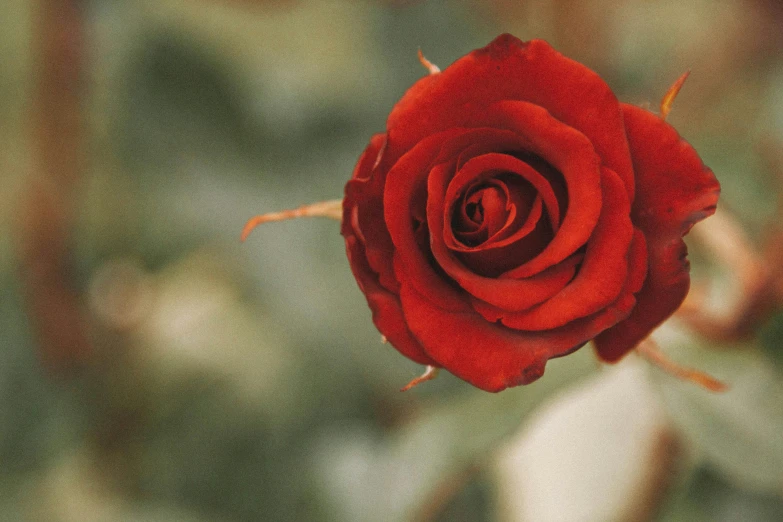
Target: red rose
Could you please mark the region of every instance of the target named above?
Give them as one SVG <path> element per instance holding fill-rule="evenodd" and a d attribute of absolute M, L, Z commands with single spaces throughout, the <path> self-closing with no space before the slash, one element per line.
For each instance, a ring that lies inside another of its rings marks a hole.
<path fill-rule="evenodd" d="M 610 89 L 592 70 L 557 53 L 545 41 L 524 42 L 504 34 L 487 46 L 464 57 L 442 72 L 422 78 L 400 99 L 388 118 L 387 131 L 372 138 L 344 191 L 342 230 L 352 271 L 372 310 L 374 324 L 397 350 L 416 362 L 443 368 L 482 389 L 494 392 L 539 379 L 548 359 L 568 354 L 592 339 L 602 360 L 615 361 L 632 349 L 681 304 L 689 288 L 689 269 L 683 237 L 694 223 L 715 212 L 720 189 L 717 180 L 692 148 L 659 115 L 618 101 Z"/>

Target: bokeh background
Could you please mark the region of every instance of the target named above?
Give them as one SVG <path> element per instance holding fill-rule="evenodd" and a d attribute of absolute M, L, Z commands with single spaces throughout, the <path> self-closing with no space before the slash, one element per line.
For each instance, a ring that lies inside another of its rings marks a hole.
<path fill-rule="evenodd" d="M 783 138 L 783 10 L 776 0 L 463 0 L 459 1 L 283 0 L 6 0 L 0 4 L 0 454 L 0 519 L 12 521 L 647 521 L 783 521 L 783 325 L 774 295 L 750 311 L 741 304 L 773 284 L 774 252 Z M 589 347 L 549 364 L 544 379 L 497 395 L 481 392 L 447 374 L 404 394 L 396 391 L 423 370 L 382 344 L 347 264 L 337 222 L 316 219 L 267 224 L 240 245 L 238 232 L 251 215 L 339 197 L 358 156 L 406 88 L 425 73 L 415 57 L 418 49 L 441 68 L 502 32 L 550 41 L 558 50 L 598 71 L 623 101 L 655 107 L 668 86 L 688 68 L 692 72 L 668 119 L 694 145 L 722 182 L 721 218 L 700 241 L 696 228 L 690 242 L 699 309 L 710 306 L 718 318 L 697 334 L 675 318 L 656 334 L 657 343 L 675 361 L 705 370 L 728 383 L 731 391 L 717 395 L 667 375 L 633 354 L 612 368 L 599 366 Z"/>

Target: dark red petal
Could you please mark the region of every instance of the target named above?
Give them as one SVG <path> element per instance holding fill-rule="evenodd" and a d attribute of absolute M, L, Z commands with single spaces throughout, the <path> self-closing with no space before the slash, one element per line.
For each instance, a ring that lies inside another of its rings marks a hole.
<path fill-rule="evenodd" d="M 510 233 L 509 229 L 519 217 L 517 208 L 522 207 L 527 208 L 532 206 L 523 199 L 517 195 L 511 193 L 505 180 L 491 180 L 474 189 L 468 191 L 470 195 L 459 197 L 451 216 L 451 224 L 445 233 L 454 249 L 472 249 L 468 245 L 477 245 L 488 240 L 494 240 Z M 498 197 L 498 200 L 483 201 L 487 189 L 491 189 Z M 476 205 L 480 205 L 483 210 L 478 210 Z M 478 215 L 480 221 L 474 221 Z M 437 165 L 433 170 L 442 167 Z M 474 208 L 471 215 L 471 204 Z M 450 164 L 445 168 L 452 168 Z M 459 236 L 458 240 L 455 234 Z"/>
<path fill-rule="evenodd" d="M 501 172 L 513 173 L 531 184 L 537 191 L 546 207 L 555 231 L 559 225 L 560 208 L 556 196 L 548 180 L 526 163 L 508 154 L 490 153 L 474 157 L 464 164 L 449 183 L 444 199 L 444 206 L 445 242 L 453 249 L 465 251 L 473 250 L 458 245 L 453 236 L 452 230 L 450 225 L 455 206 L 461 193 L 474 181 L 493 176 Z M 493 242 L 489 245 L 485 245 L 481 248 L 504 246 L 522 236 L 518 233 L 504 236 L 503 241 Z"/>
<path fill-rule="evenodd" d="M 586 248 L 584 261 L 575 278 L 557 294 L 545 302 L 527 311 L 507 314 L 502 319 L 503 324 L 514 329 L 527 330 L 546 330 L 558 327 L 574 320 L 597 312 L 617 299 L 624 287 L 628 272 L 628 254 L 634 232 L 630 217 L 630 204 L 622 182 L 613 171 L 602 168 L 603 204 L 600 217 Z"/>
<path fill-rule="evenodd" d="M 499 278 L 485 278 L 464 276 L 460 283 L 475 297 L 471 301 L 473 308 L 488 320 L 494 322 L 511 312 L 521 312 L 541 303 L 560 292 L 575 277 L 577 265 L 582 262 L 584 255 L 577 253 L 558 264 L 531 277 L 523 280 Z"/>
<path fill-rule="evenodd" d="M 529 142 L 522 136 L 514 132 L 504 129 L 473 126 L 469 128 L 463 128 L 464 133 L 453 137 L 443 144 L 441 151 L 434 163 L 443 163 L 457 158 L 457 169 L 461 168 L 464 163 L 477 156 L 494 152 L 523 152 L 529 150 Z"/>
<path fill-rule="evenodd" d="M 378 277 L 380 285 L 393 292 L 397 291 L 398 284 L 394 276 L 392 261 L 393 247 L 383 219 L 382 200 L 385 177 L 376 170 L 376 166 L 386 146 L 386 134 L 375 134 L 356 165 L 352 179 L 346 184 L 341 232 L 344 237 L 356 234 L 364 246 L 364 253 L 363 257 Z"/>
<path fill-rule="evenodd" d="M 657 116 L 643 109 L 624 104 L 623 108 L 630 147 L 632 152 L 637 183 L 637 197 L 633 205 L 632 221 L 646 236 L 649 258 L 648 274 L 643 287 L 637 295 L 637 305 L 629 318 L 596 338 L 597 353 L 604 360 L 615 361 L 632 349 L 675 311 L 685 298 L 689 287 L 689 268 L 685 243 L 681 239 L 695 223 L 713 213 L 718 201 L 720 186 L 711 170 L 705 166 L 694 149 L 678 135 L 675 129 Z"/>
<path fill-rule="evenodd" d="M 368 145 L 360 157 L 354 169 L 351 179 L 368 179 L 374 168 L 379 161 L 387 140 L 387 135 L 384 133 L 379 133 L 372 136 Z"/>
<path fill-rule="evenodd" d="M 515 220 L 520 214 L 516 211 L 521 205 L 512 206 L 509 212 L 507 221 L 504 225 L 504 227 L 489 237 L 486 243 L 477 247 L 470 248 L 456 242 L 453 248 L 447 240 L 447 246 L 454 250 L 468 252 L 479 250 L 479 251 L 494 250 L 498 247 L 504 246 L 529 235 L 538 225 L 543 213 L 542 197 L 537 196 L 529 206 L 528 204 L 527 216 L 520 221 Z M 450 237 L 444 232 L 444 240 Z"/>
<path fill-rule="evenodd" d="M 626 296 L 598 314 L 572 322 L 561 328 L 545 332 L 518 332 L 487 321 L 474 312 L 449 312 L 435 306 L 421 295 L 410 285 L 402 283 L 400 295 L 404 314 L 410 330 L 431 357 L 447 370 L 477 387 L 490 392 L 498 392 L 508 387 L 531 383 L 542 375 L 547 360 L 573 351 L 602 331 L 626 317 L 633 306 L 633 296 Z"/>
<path fill-rule="evenodd" d="M 493 104 L 483 112 L 483 119 L 492 124 L 518 133 L 530 142 L 528 151 L 548 163 L 561 173 L 566 183 L 568 195 L 568 207 L 557 234 L 540 254 L 507 274 L 512 277 L 525 278 L 535 274 L 561 261 L 583 246 L 591 236 L 601 211 L 602 199 L 600 160 L 588 139 L 581 133 L 557 120 L 542 107 L 519 101 L 512 102 L 504 101 Z"/>
<path fill-rule="evenodd" d="M 483 209 L 482 214 L 482 226 L 485 227 L 488 236 L 491 237 L 504 228 L 508 220 L 507 205 L 509 196 L 507 187 L 494 183 L 480 189 L 474 194 L 474 200 L 480 201 Z"/>
<path fill-rule="evenodd" d="M 398 281 L 409 280 L 421 294 L 432 300 L 435 304 L 445 309 L 458 311 L 470 309 L 464 298 L 458 290 L 452 287 L 442 275 L 434 270 L 427 255 L 419 246 L 416 240 L 414 214 L 425 211 L 427 192 L 427 176 L 431 169 L 433 162 L 450 139 L 465 133 L 465 129 L 451 129 L 423 140 L 397 161 L 388 174 L 383 203 L 385 221 L 395 249 L 394 266 Z"/>
<path fill-rule="evenodd" d="M 628 278 L 626 282 L 626 286 L 623 291 L 634 294 L 638 293 L 642 288 L 646 279 L 648 267 L 648 252 L 646 239 L 642 231 L 635 228 L 632 242 L 628 255 Z"/>
<path fill-rule="evenodd" d="M 420 364 L 441 367 L 438 363 L 428 356 L 415 337 L 411 334 L 401 308 L 399 297 L 386 291 L 379 291 L 365 294 L 372 313 L 372 320 L 379 332 L 384 335 L 389 343 L 404 356 Z"/>
<path fill-rule="evenodd" d="M 470 249 L 453 249 L 460 262 L 478 274 L 490 277 L 498 277 L 520 266 L 541 253 L 551 241 L 553 236 L 552 228 L 548 219 L 542 219 L 540 198 L 536 198 L 532 204 L 526 220 L 521 223 L 514 223 L 482 244 Z"/>
<path fill-rule="evenodd" d="M 373 322 L 379 330 L 397 350 L 405 356 L 421 364 L 430 365 L 438 365 L 424 351 L 418 341 L 411 335 L 404 318 L 398 296 L 387 291 L 378 284 L 377 277 L 368 265 L 364 256 L 363 246 L 356 236 L 350 233 L 345 236 L 346 250 L 350 266 L 360 288 L 366 298 L 372 313 Z M 349 208 L 354 202 L 348 202 Z"/>
<path fill-rule="evenodd" d="M 477 298 L 507 310 L 524 310 L 547 299 L 558 292 L 574 275 L 575 265 L 562 263 L 526 279 L 519 279 L 486 277 L 467 267 L 455 257 L 455 253 L 449 248 L 444 240 L 444 230 L 445 196 L 450 177 L 450 164 L 442 164 L 433 168 L 428 179 L 428 190 L 427 213 L 430 230 L 430 243 L 432 254 L 440 267 L 464 289 Z M 414 282 L 414 286 L 421 294 L 428 296 L 426 288 L 419 290 L 420 286 Z M 457 298 L 464 300 L 464 296 L 458 295 Z"/>
<path fill-rule="evenodd" d="M 353 274 L 371 309 L 373 322 L 379 330 L 397 350 L 405 356 L 421 364 L 438 365 L 423 350 L 419 343 L 411 334 L 405 322 L 398 295 L 388 291 L 389 287 L 397 290 L 398 284 L 393 274 L 391 252 L 382 250 L 391 246 L 378 247 L 385 242 L 377 240 L 380 231 L 386 231 L 381 214 L 380 227 L 367 218 L 373 218 L 371 213 L 364 213 L 366 228 L 371 231 L 370 240 L 372 249 L 367 249 L 367 236 L 361 229 L 359 221 L 360 206 L 372 211 L 373 202 L 379 201 L 382 196 L 382 185 L 373 192 L 371 184 L 373 171 L 386 142 L 386 137 L 382 134 L 376 134 L 371 139 L 370 143 L 358 161 L 351 180 L 346 186 L 346 193 L 343 203 L 343 217 L 341 225 L 341 232 L 345 239 L 347 256 Z M 368 260 L 368 252 L 374 257 L 377 262 L 371 264 Z M 387 236 L 386 241 L 391 244 Z"/>
<path fill-rule="evenodd" d="M 435 163 L 442 163 L 461 155 L 467 147 L 484 144 L 491 150 L 517 150 L 524 142 L 523 138 L 511 132 L 497 129 L 463 129 L 455 128 L 427 137 L 404 155 L 393 165 L 387 175 L 383 203 L 374 208 L 383 210 L 385 221 L 394 251 L 394 268 L 397 280 L 409 279 L 418 291 L 439 306 L 451 310 L 469 310 L 470 308 L 459 289 L 453 287 L 442 274 L 433 268 L 426 252 L 422 251 L 416 240 L 415 214 L 426 207 L 420 202 L 427 199 L 427 177 Z M 473 149 L 476 153 L 484 152 L 480 147 Z M 589 185 L 590 173 L 586 173 L 587 184 Z"/>
<path fill-rule="evenodd" d="M 545 108 L 557 119 L 587 136 L 606 166 L 617 172 L 628 190 L 629 199 L 633 200 L 634 180 L 621 111 L 617 99 L 605 82 L 595 73 L 583 65 L 565 57 L 539 39 L 524 43 L 508 34 L 498 37 L 486 47 L 475 51 L 460 59 L 439 74 L 425 77 L 414 84 L 397 104 L 388 119 L 387 128 L 394 144 L 392 156 L 400 155 L 426 136 L 456 126 L 483 126 L 483 111 L 494 102 L 502 100 L 516 100 L 527 101 Z"/>

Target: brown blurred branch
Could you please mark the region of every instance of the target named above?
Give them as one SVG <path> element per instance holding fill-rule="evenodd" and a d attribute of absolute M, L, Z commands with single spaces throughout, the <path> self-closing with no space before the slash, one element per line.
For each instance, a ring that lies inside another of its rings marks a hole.
<path fill-rule="evenodd" d="M 646 467 L 645 478 L 642 483 L 644 487 L 640 489 L 639 494 L 636 500 L 620 520 L 631 522 L 653 521 L 657 519 L 664 505 L 667 495 L 675 483 L 678 471 L 684 452 L 684 448 L 678 434 L 673 429 L 666 427 L 659 431 L 652 442 L 652 450 L 649 457 L 649 463 Z"/>
<path fill-rule="evenodd" d="M 90 351 L 86 320 L 78 294 L 73 287 L 70 266 L 71 232 L 75 221 L 76 197 L 85 164 L 83 123 L 84 39 L 84 2 L 80 0 L 39 0 L 33 19 L 33 50 L 36 67 L 33 98 L 31 109 L 33 168 L 27 193 L 22 196 L 16 216 L 15 238 L 19 265 L 19 276 L 31 326 L 39 344 L 39 356 L 43 365 L 53 372 L 59 372 L 81 361 Z"/>
<path fill-rule="evenodd" d="M 435 520 L 440 516 L 448 505 L 469 483 L 472 478 L 476 476 L 481 468 L 475 464 L 454 474 L 443 480 L 441 484 L 436 488 L 432 495 L 424 504 L 419 511 L 412 519 L 416 522 L 425 522 Z"/>

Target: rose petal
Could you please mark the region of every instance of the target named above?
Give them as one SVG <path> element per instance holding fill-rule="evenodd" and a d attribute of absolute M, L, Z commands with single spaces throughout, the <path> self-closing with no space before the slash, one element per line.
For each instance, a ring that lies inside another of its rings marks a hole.
<path fill-rule="evenodd" d="M 464 196 L 454 203 L 457 208 L 452 212 L 451 226 L 444 232 L 456 249 L 474 249 L 466 245 L 479 245 L 510 234 L 510 230 L 519 217 L 517 209 L 526 205 L 517 194 L 510 193 L 506 180 L 495 179 L 485 183 L 483 187 L 473 189 L 469 196 Z M 484 196 L 487 189 L 493 189 L 502 201 L 502 205 L 489 202 L 490 209 L 484 200 Z M 471 205 L 474 213 L 481 214 L 480 223 L 472 221 L 476 216 L 469 216 Z"/>
<path fill-rule="evenodd" d="M 583 260 L 584 255 L 577 253 L 558 264 L 534 276 L 522 280 L 510 279 L 467 279 L 463 284 L 474 297 L 471 301 L 473 308 L 489 321 L 495 322 L 512 312 L 523 312 L 543 302 L 560 292 L 573 278 L 576 273 L 577 267 Z"/>
<path fill-rule="evenodd" d="M 498 231 L 490 237 L 482 244 L 475 247 L 468 247 L 461 243 L 455 242 L 453 248 L 448 240 L 446 245 L 453 250 L 466 253 L 483 253 L 489 250 L 497 250 L 497 247 L 502 247 L 527 236 L 538 226 L 543 214 L 543 206 L 541 197 L 537 196 L 529 206 L 529 210 L 521 223 L 518 219 L 519 215 L 516 210 L 520 205 L 512 205 L 508 215 L 507 221 L 502 229 Z M 449 234 L 444 230 L 444 239 L 451 239 Z"/>
<path fill-rule="evenodd" d="M 628 272 L 627 257 L 634 233 L 630 217 L 630 205 L 622 182 L 613 171 L 602 168 L 603 204 L 600 218 L 587 245 L 584 261 L 575 278 L 556 295 L 539 305 L 527 311 L 506 314 L 502 319 L 502 323 L 511 328 L 522 330 L 545 330 L 558 327 L 576 319 L 593 314 L 617 299 L 623 289 Z"/>
<path fill-rule="evenodd" d="M 573 351 L 602 331 L 626 317 L 633 306 L 633 296 L 627 296 L 594 316 L 575 321 L 561 328 L 544 332 L 519 332 L 487 321 L 474 312 L 449 312 L 435 306 L 421 295 L 410 285 L 403 282 L 400 295 L 404 314 L 409 328 L 424 348 L 428 355 L 453 374 L 486 391 L 497 392 L 511 386 L 531 383 L 543 375 L 546 362 L 549 358 L 564 355 Z"/>
<path fill-rule="evenodd" d="M 508 214 L 507 210 L 509 199 L 507 187 L 498 183 L 490 183 L 485 187 L 479 188 L 472 196 L 473 203 L 482 209 L 480 219 L 488 237 L 493 236 L 503 229 L 508 221 Z"/>
<path fill-rule="evenodd" d="M 599 332 L 603 329 L 607 329 L 628 317 L 636 304 L 635 294 L 641 289 L 647 273 L 647 264 L 648 256 L 645 237 L 640 230 L 634 230 L 633 238 L 627 256 L 628 274 L 619 297 L 612 303 L 605 308 L 587 317 L 568 323 L 580 329 L 584 325 L 593 325 L 595 332 Z M 495 322 L 503 315 L 503 311 L 482 303 L 477 307 L 478 302 L 474 302 L 474 308 L 488 321 Z M 552 357 L 562 356 L 572 352 L 567 352 Z"/>
<path fill-rule="evenodd" d="M 555 230 L 559 225 L 560 210 L 558 200 L 548 180 L 526 163 L 508 154 L 488 153 L 473 158 L 466 162 L 454 176 L 449 185 L 443 198 L 445 208 L 443 216 L 445 223 L 445 233 L 444 240 L 450 248 L 463 251 L 468 251 L 473 249 L 461 247 L 454 239 L 450 224 L 453 207 L 458 199 L 458 195 L 464 191 L 468 185 L 476 181 L 490 177 L 502 172 L 516 175 L 523 179 L 535 188 L 545 204 Z M 489 245 L 483 245 L 481 249 L 490 248 L 495 248 L 506 245 L 524 235 L 516 234 L 506 237 L 500 242 L 494 242 Z M 431 199 L 434 194 L 430 193 Z"/>
<path fill-rule="evenodd" d="M 379 161 L 387 140 L 387 135 L 384 133 L 379 133 L 372 136 L 368 145 L 360 157 L 355 167 L 352 175 L 352 179 L 365 179 L 369 178 L 372 172 Z"/>
<path fill-rule="evenodd" d="M 492 129 L 462 129 L 456 128 L 425 138 L 395 163 L 387 175 L 383 206 L 385 222 L 394 247 L 394 270 L 398 280 L 409 278 L 418 291 L 440 307 L 451 310 L 470 310 L 469 306 L 459 290 L 451 286 L 444 274 L 434 269 L 428 256 L 418 245 L 414 232 L 416 226 L 414 213 L 426 207 L 419 202 L 427 197 L 426 180 L 434 162 L 447 162 L 464 152 L 466 147 L 472 144 L 483 143 L 491 144 L 495 147 L 510 148 L 518 147 L 523 139 L 507 131 Z M 518 298 L 526 303 L 539 294 L 531 294 L 531 296 Z M 442 238 L 442 223 L 436 236 Z M 589 185 L 590 176 L 585 174 Z M 544 278 L 553 277 L 549 273 Z M 432 229 L 429 235 L 434 238 Z M 438 215 L 443 216 L 442 210 Z"/>
<path fill-rule="evenodd" d="M 438 243 L 434 250 L 442 251 L 442 242 L 451 252 L 451 256 L 476 274 L 488 277 L 496 277 L 539 254 L 551 240 L 552 236 L 551 220 L 542 219 L 541 197 L 525 179 L 510 172 L 504 174 L 499 178 L 493 178 L 493 173 L 483 173 L 491 178 L 489 183 L 500 184 L 508 194 L 507 211 L 503 212 L 506 222 L 503 227 L 489 238 L 485 227 L 473 232 L 459 233 L 459 237 L 455 237 L 451 215 L 460 213 L 451 210 L 441 211 L 445 202 L 443 198 L 443 185 L 450 176 L 452 168 L 450 164 L 435 166 L 430 174 L 429 180 L 428 219 L 437 220 L 442 213 L 444 222 L 437 225 L 438 230 L 443 229 L 442 241 L 432 240 Z M 453 204 L 458 206 L 460 197 Z M 546 181 L 541 179 L 546 189 Z M 482 175 L 476 179 L 481 181 Z M 449 187 L 455 186 L 453 181 Z"/>
<path fill-rule="evenodd" d="M 452 137 L 449 141 L 444 143 L 439 155 L 434 163 L 443 163 L 457 158 L 455 171 L 461 169 L 464 164 L 473 158 L 487 153 L 506 152 L 522 152 L 530 149 L 530 144 L 523 136 L 508 130 L 496 128 L 478 127 L 464 127 L 464 134 Z"/>
<path fill-rule="evenodd" d="M 375 167 L 386 146 L 386 134 L 376 134 L 371 138 L 370 143 L 361 156 L 354 170 L 352 179 L 346 184 L 341 230 L 342 236 L 357 234 L 364 247 L 364 258 L 375 273 L 381 286 L 393 292 L 398 291 L 398 284 L 394 276 L 392 261 L 393 247 L 390 237 L 383 221 L 382 205 L 384 177 L 378 175 Z M 361 205 L 353 204 L 361 201 Z"/>
<path fill-rule="evenodd" d="M 387 121 L 387 127 L 394 143 L 392 158 L 402 154 L 426 136 L 457 126 L 491 126 L 484 123 L 484 110 L 493 103 L 502 100 L 522 100 L 544 107 L 558 120 L 586 135 L 605 165 L 615 171 L 625 184 L 630 200 L 634 199 L 634 177 L 619 103 L 608 85 L 594 72 L 583 65 L 563 56 L 540 39 L 524 43 L 510 35 L 504 33 L 484 48 L 477 50 L 458 60 L 439 74 L 425 77 L 412 86 L 394 108 Z"/>
<path fill-rule="evenodd" d="M 401 354 L 421 364 L 430 365 L 438 365 L 424 351 L 419 343 L 411 334 L 404 318 L 398 296 L 387 291 L 378 284 L 377 279 L 363 256 L 363 247 L 356 237 L 350 234 L 345 237 L 347 255 L 351 269 L 360 287 L 366 298 L 372 313 L 372 319 L 377 328 Z"/>
<path fill-rule="evenodd" d="M 596 346 L 599 356 L 606 361 L 616 361 L 633 348 L 679 307 L 688 292 L 690 279 L 686 245 L 681 239 L 694 224 L 714 212 L 718 201 L 720 187 L 712 171 L 705 166 L 694 149 L 678 135 L 675 129 L 657 116 L 643 109 L 623 104 L 629 143 L 633 154 L 638 190 L 632 213 L 633 223 L 642 230 L 647 240 L 649 255 L 648 273 L 643 287 L 637 295 L 637 305 L 629 318 L 596 338 Z"/>
<path fill-rule="evenodd" d="M 489 277 L 496 278 L 526 262 L 541 252 L 551 240 L 553 236 L 552 230 L 548 220 L 542 219 L 541 205 L 536 205 L 535 201 L 542 201 L 538 197 L 534 202 L 527 220 L 519 225 L 509 225 L 508 232 L 513 234 L 507 238 L 498 240 L 491 238 L 484 243 L 472 249 L 453 249 L 454 258 L 467 268 L 479 275 Z"/>
<path fill-rule="evenodd" d="M 360 210 L 357 201 L 362 201 L 362 207 L 372 211 L 372 205 L 367 203 L 382 198 L 382 185 L 372 194 L 370 177 L 385 146 L 386 138 L 385 134 L 376 134 L 371 138 L 370 143 L 360 158 L 354 170 L 352 179 L 346 186 L 341 227 L 341 233 L 345 239 L 347 256 L 351 270 L 371 309 L 373 322 L 378 329 L 397 350 L 405 356 L 421 364 L 430 365 L 437 365 L 423 350 L 418 342 L 411 334 L 404 319 L 397 293 L 399 286 L 394 276 L 392 263 L 391 242 L 384 226 L 374 226 L 373 215 L 365 214 L 365 224 L 371 232 L 370 238 L 372 246 L 369 251 L 376 262 L 374 267 L 368 259 L 367 237 L 361 229 L 359 221 Z M 388 291 L 390 286 L 393 292 Z"/>
<path fill-rule="evenodd" d="M 600 215 L 602 202 L 600 158 L 596 154 L 592 145 L 583 134 L 557 120 L 543 108 L 529 103 L 517 101 L 513 102 L 503 101 L 493 105 L 484 111 L 484 120 L 494 125 L 518 133 L 530 142 L 530 152 L 539 157 L 560 172 L 565 181 L 568 195 L 568 205 L 558 233 L 540 254 L 509 273 L 509 277 L 524 278 L 535 274 L 563 260 L 585 244 L 590 237 Z"/>
<path fill-rule="evenodd" d="M 442 308 L 457 311 L 470 309 L 460 292 L 451 286 L 441 273 L 436 272 L 427 256 L 418 245 L 414 232 L 416 228 L 414 221 L 415 211 L 425 211 L 427 175 L 432 167 L 432 163 L 438 156 L 444 146 L 450 139 L 465 133 L 466 129 L 451 129 L 425 139 L 398 160 L 388 174 L 383 203 L 385 221 L 395 249 L 394 256 L 394 268 L 399 280 L 409 280 L 420 293 Z"/>
<path fill-rule="evenodd" d="M 505 130 L 491 129 L 498 136 L 494 139 L 470 144 L 458 154 L 455 172 L 459 172 L 467 161 L 482 155 L 493 153 L 506 154 L 523 162 L 534 169 L 537 175 L 544 177 L 548 186 L 554 193 L 556 206 L 551 203 L 547 207 L 547 212 L 553 229 L 557 230 L 567 205 L 567 196 L 564 181 L 561 175 L 545 162 L 534 155 L 527 152 L 531 147 L 529 142 L 517 134 Z M 506 142 L 506 134 L 514 138 Z M 492 142 L 499 139 L 503 141 L 497 143 Z M 504 180 L 508 183 L 508 177 Z"/>
<path fill-rule="evenodd" d="M 575 264 L 561 263 L 532 277 L 522 280 L 497 278 L 484 276 L 469 268 L 459 261 L 443 240 L 444 220 L 444 198 L 449 180 L 450 164 L 441 164 L 432 169 L 428 182 L 428 193 L 427 212 L 430 228 L 430 237 L 432 253 L 439 266 L 464 289 L 477 298 L 508 310 L 524 310 L 556 294 L 574 276 Z"/>
<path fill-rule="evenodd" d="M 623 292 L 635 294 L 639 292 L 642 288 L 646 279 L 648 267 L 648 253 L 647 242 L 643 232 L 635 227 L 634 231 L 633 240 L 629 249 L 628 258 L 628 277 Z"/>

